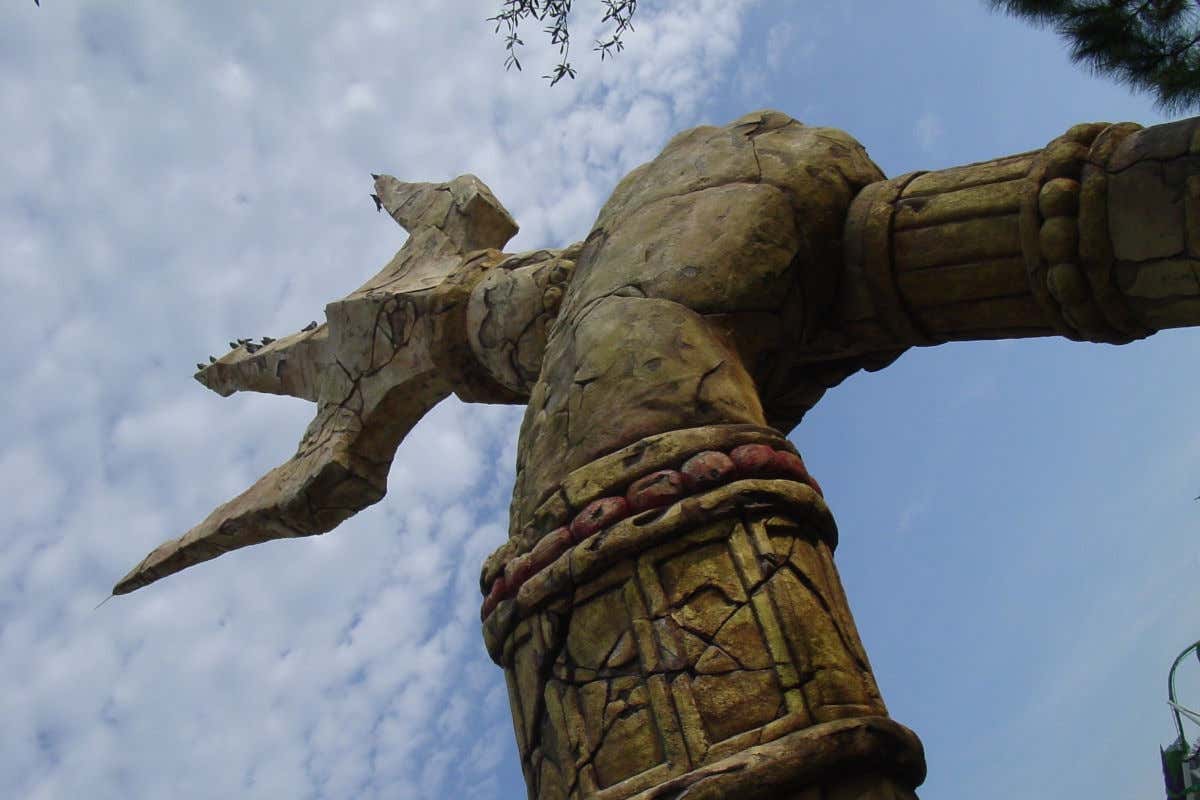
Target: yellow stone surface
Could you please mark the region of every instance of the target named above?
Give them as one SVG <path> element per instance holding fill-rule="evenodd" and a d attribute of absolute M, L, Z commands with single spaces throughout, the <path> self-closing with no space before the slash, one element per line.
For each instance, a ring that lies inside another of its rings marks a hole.
<path fill-rule="evenodd" d="M 621 180 L 585 238 L 563 249 L 502 253 L 518 225 L 481 180 L 468 174 L 439 185 L 375 176 L 379 206 L 411 233 L 403 248 L 357 291 L 326 306 L 326 321 L 260 345 L 243 341 L 195 375 L 210 390 L 289 394 L 317 404 L 296 454 L 185 534 L 156 548 L 113 588 L 123 594 L 201 561 L 265 540 L 321 534 L 383 497 L 395 448 L 420 417 L 451 392 L 468 401 L 525 403 L 508 542 L 480 572 L 483 592 L 594 498 L 623 494 L 631 481 L 702 451 L 756 441 L 789 450 L 784 434 L 832 387 L 859 369 L 882 369 L 912 345 L 1050 334 L 1121 344 L 1161 328 L 1200 325 L 1200 123 L 1193 119 L 1143 129 L 1133 123 L 1077 125 L 1039 151 L 887 180 L 860 144 L 843 131 L 806 125 L 770 109 L 681 133 L 655 158 Z M 727 484 L 621 520 L 548 562 L 552 539 L 539 550 L 539 570 L 511 593 L 493 596 L 482 628 L 489 654 L 504 666 L 524 773 L 537 800 L 777 799 L 910 800 L 925 772 L 919 740 L 888 717 L 832 559 L 838 533 L 829 509 L 812 488 L 796 481 L 737 477 Z"/>

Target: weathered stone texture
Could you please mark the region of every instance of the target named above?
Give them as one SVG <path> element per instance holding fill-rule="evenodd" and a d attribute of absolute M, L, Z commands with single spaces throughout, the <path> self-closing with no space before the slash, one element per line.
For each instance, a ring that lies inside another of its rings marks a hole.
<path fill-rule="evenodd" d="M 768 495 L 760 491 L 749 506 L 744 499 L 723 515 L 679 532 L 670 539 L 611 562 L 595 579 L 574 589 L 566 606 L 550 597 L 514 629 L 502 656 L 515 692 L 514 711 L 534 797 L 624 798 L 818 723 L 846 718 L 878 718 L 886 714 L 819 528 L 766 509 Z"/>
<path fill-rule="evenodd" d="M 788 361 L 786 339 L 759 346 L 775 356 L 744 365 L 727 327 L 709 323 L 704 315 L 772 311 L 788 323 L 779 333 L 790 338 L 815 329 L 833 301 L 838 269 L 837 241 L 845 210 L 858 188 L 882 176 L 859 145 L 841 131 L 807 127 L 778 112 L 758 112 L 722 128 L 702 127 L 675 137 L 658 158 L 630 174 L 614 191 L 582 248 L 557 321 L 552 327 L 539 381 L 532 390 L 524 423 L 514 499 L 514 525 L 521 527 L 564 465 L 568 470 L 657 431 L 720 423 L 767 424 L 759 389 L 771 390 L 772 378 Z"/>
<path fill-rule="evenodd" d="M 250 489 L 222 506 L 184 536 L 160 545 L 117 584 L 113 593 L 125 593 L 230 550 L 273 539 L 322 534 L 385 495 L 387 470 L 400 441 L 425 413 L 453 391 L 468 398 L 510 402 L 518 398 L 475 365 L 466 336 L 466 307 L 470 288 L 500 253 L 479 248 L 500 247 L 516 232 L 516 224 L 477 177 L 464 175 L 446 184 L 408 184 L 380 175 L 375 186 L 383 207 L 410 230 L 410 238 L 384 269 L 353 294 L 326 307 L 328 322 L 250 349 L 241 340 L 230 354 L 201 371 L 197 378 L 223 394 L 243 389 L 295 394 L 318 403 L 318 411 L 294 457 L 258 480 Z"/>
<path fill-rule="evenodd" d="M 495 264 L 472 290 L 467 313 L 466 330 L 474 355 L 499 383 L 526 397 L 540 372 L 550 325 L 558 314 L 565 288 L 571 278 L 581 243 L 558 251 L 541 250 L 509 257 Z"/>
<path fill-rule="evenodd" d="M 950 341 L 1050 335 L 1119 344 L 1200 319 L 1200 118 L 1144 129 L 1133 123 L 1076 125 L 1038 151 L 887 180 L 853 137 L 835 129 L 808 127 L 776 111 L 759 111 L 728 124 L 687 130 L 619 183 L 585 240 L 559 250 L 502 253 L 518 225 L 485 185 L 469 174 L 438 185 L 375 176 L 375 201 L 411 234 L 394 258 L 356 291 L 326 307 L 326 320 L 277 339 L 237 340 L 226 355 L 198 365 L 197 381 L 223 395 L 246 389 L 301 397 L 318 405 L 296 454 L 180 538 L 161 545 L 114 587 L 121 594 L 232 549 L 272 539 L 320 534 L 384 495 L 390 459 L 412 425 L 440 399 L 525 404 L 508 540 L 480 570 L 484 645 L 505 671 L 526 782 L 538 800 L 753 800 L 912 800 L 925 771 L 920 742 L 887 716 L 832 561 L 838 533 L 818 484 L 784 436 L 830 388 L 860 369 L 881 370 L 909 348 Z"/>
<path fill-rule="evenodd" d="M 1168 185 L 1162 162 L 1149 161 L 1135 164 L 1123 171 L 1109 176 L 1109 190 L 1114 197 L 1109 206 L 1110 232 L 1112 238 L 1114 255 L 1118 260 L 1135 261 L 1163 258 L 1180 254 L 1184 248 L 1184 231 L 1178 223 L 1182 215 L 1182 191 Z"/>
<path fill-rule="evenodd" d="M 388 461 L 411 424 L 447 393 L 487 402 L 529 402 L 513 507 L 514 554 L 528 552 L 544 532 L 569 523 L 564 497 L 550 495 L 550 472 L 572 470 L 659 429 L 732 422 L 789 428 L 832 386 L 859 369 L 881 369 L 914 343 L 1052 334 L 1097 341 L 1127 342 L 1159 328 L 1195 324 L 1200 308 L 1194 259 L 1200 254 L 1200 135 L 1195 119 L 1144 129 L 1133 123 L 1077 125 L 1039 151 L 886 181 L 858 143 L 840 130 L 807 127 L 778 112 L 762 110 L 722 127 L 700 127 L 677 135 L 657 159 L 635 170 L 618 185 L 587 239 L 562 250 L 506 255 L 496 250 L 516 231 L 516 223 L 481 180 L 466 175 L 444 184 L 411 184 L 376 175 L 376 201 L 412 235 L 394 259 L 353 294 L 326 307 L 328 322 L 259 344 L 240 338 L 227 355 L 199 368 L 196 378 L 221 394 L 250 390 L 293 395 L 317 402 L 319 410 L 296 455 L 184 536 L 157 549 L 116 587 L 122 593 L 222 552 L 268 539 L 321 533 L 382 496 Z"/>

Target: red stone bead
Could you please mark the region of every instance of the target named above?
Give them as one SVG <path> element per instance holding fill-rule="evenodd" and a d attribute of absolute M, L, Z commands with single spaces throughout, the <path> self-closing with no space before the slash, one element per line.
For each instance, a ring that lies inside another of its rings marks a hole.
<path fill-rule="evenodd" d="M 492 612 L 501 600 L 506 599 L 507 593 L 507 584 L 503 575 L 501 575 L 494 580 L 490 591 L 488 595 L 485 599 L 481 611 L 481 619 L 485 620 Z"/>
<path fill-rule="evenodd" d="M 772 458 L 772 472 L 783 475 L 803 482 L 808 476 L 807 470 L 801 458 L 797 455 L 788 451 L 776 450 Z"/>
<path fill-rule="evenodd" d="M 697 453 L 686 461 L 681 468 L 685 488 L 689 491 L 695 491 L 712 487 L 724 482 L 730 478 L 734 471 L 734 464 L 730 457 L 724 453 L 710 450 Z"/>
<path fill-rule="evenodd" d="M 579 542 L 589 537 L 598 531 L 628 516 L 629 512 L 629 505 L 625 497 L 604 497 L 591 502 L 577 515 L 571 523 L 570 528 L 572 538 L 575 542 Z"/>
<path fill-rule="evenodd" d="M 770 446 L 763 444 L 747 444 L 733 448 L 729 454 L 740 477 L 754 477 L 770 472 L 772 461 L 775 451 Z"/>
<path fill-rule="evenodd" d="M 538 541 L 530 553 L 530 558 L 532 565 L 531 573 L 535 574 L 552 563 L 572 545 L 570 530 L 565 526 L 557 529 L 547 534 Z"/>
<path fill-rule="evenodd" d="M 772 460 L 772 470 L 809 485 L 820 495 L 823 496 L 820 486 L 807 470 L 800 456 L 787 451 L 776 450 Z"/>
<path fill-rule="evenodd" d="M 631 513 L 658 507 L 669 505 L 684 494 L 682 474 L 676 470 L 664 469 L 649 474 L 633 482 L 627 490 L 626 497 Z"/>
<path fill-rule="evenodd" d="M 527 552 L 512 559 L 505 565 L 504 579 L 507 585 L 507 590 L 510 595 L 515 595 L 517 591 L 533 572 L 530 556 Z"/>

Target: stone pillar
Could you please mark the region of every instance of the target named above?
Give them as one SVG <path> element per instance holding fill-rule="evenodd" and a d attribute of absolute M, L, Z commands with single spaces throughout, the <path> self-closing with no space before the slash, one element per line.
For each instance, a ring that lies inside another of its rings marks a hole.
<path fill-rule="evenodd" d="M 832 560 L 838 534 L 830 512 L 790 442 L 769 427 L 734 424 L 696 427 L 649 436 L 568 473 L 535 518 L 548 530 L 529 554 L 492 564 L 492 584 L 508 582 L 485 608 L 484 636 L 491 656 L 505 669 L 519 748 L 531 798 L 540 800 L 654 798 L 910 799 L 925 775 L 922 748 L 915 734 L 888 718 Z"/>
<path fill-rule="evenodd" d="M 914 734 L 888 718 L 831 559 L 837 531 L 820 491 L 763 403 L 775 404 L 799 341 L 817 331 L 835 296 L 844 215 L 858 189 L 883 177 L 856 141 L 838 130 L 806 127 L 777 112 L 758 112 L 722 128 L 699 128 L 677 135 L 657 159 L 633 172 L 616 188 L 582 247 L 550 333 L 521 430 L 509 542 L 484 565 L 484 632 L 490 654 L 505 670 L 529 796 L 538 800 L 799 797 L 911 798 L 925 771 L 921 745 Z"/>
<path fill-rule="evenodd" d="M 911 798 L 925 771 L 917 736 L 888 718 L 832 563 L 837 531 L 817 487 L 780 431 L 789 430 L 826 389 L 857 369 L 884 367 L 906 348 L 952 341 L 1058 335 L 1075 340 L 1121 344 L 1194 320 L 1199 309 L 1200 120 L 1142 129 L 1133 123 L 1076 125 L 1040 150 L 944 170 L 883 179 L 850 137 L 762 111 L 724 128 L 687 131 L 617 188 L 584 246 L 530 398 L 522 435 L 510 541 L 484 566 L 485 636 L 491 656 L 505 668 L 530 797 L 549 798 Z"/>

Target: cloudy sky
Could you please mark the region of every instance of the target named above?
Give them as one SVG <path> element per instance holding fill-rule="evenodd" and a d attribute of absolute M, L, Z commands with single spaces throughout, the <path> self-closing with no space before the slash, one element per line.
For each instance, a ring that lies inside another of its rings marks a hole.
<path fill-rule="evenodd" d="M 193 363 L 224 353 L 231 338 L 291 333 L 377 271 L 404 242 L 405 232 L 372 207 L 370 171 L 435 182 L 471 171 L 486 181 L 522 225 L 509 250 L 562 245 L 583 238 L 615 182 L 687 126 L 724 123 L 763 106 L 852 133 L 889 176 L 1036 149 L 1079 121 L 1165 121 L 1149 100 L 1073 66 L 1055 35 L 989 12 L 982 0 L 830 1 L 677 0 L 641 3 L 622 55 L 602 65 L 586 45 L 601 35 L 597 0 L 579 0 L 571 22 L 579 80 L 546 86 L 556 56 L 530 25 L 521 73 L 503 71 L 503 43 L 486 20 L 500 0 L 293 0 L 289 3 L 11 0 L 0 13 L 0 370 L 5 412 L 0 420 L 0 795 L 16 798 L 523 798 L 502 672 L 486 658 L 478 630 L 478 564 L 504 540 L 520 408 L 440 404 L 399 448 L 385 500 L 324 537 L 270 543 L 212 561 L 95 610 L 113 583 L 160 541 L 180 534 L 293 452 L 313 409 L 301 400 L 245 394 L 223 399 L 192 381 Z M 792 435 L 822 485 L 842 529 L 837 563 L 891 715 L 923 737 L 930 771 L 922 798 L 1161 797 L 1157 747 L 1174 737 L 1164 687 L 1170 659 L 1200 636 L 1200 562 L 1194 542 L 1200 505 L 1200 426 L 1195 417 L 1197 332 L 1169 331 L 1123 348 L 1048 340 L 961 344 L 911 351 L 883 373 L 858 375 L 831 392 Z M 1181 669 L 1181 699 L 1200 706 L 1200 664 Z"/>

